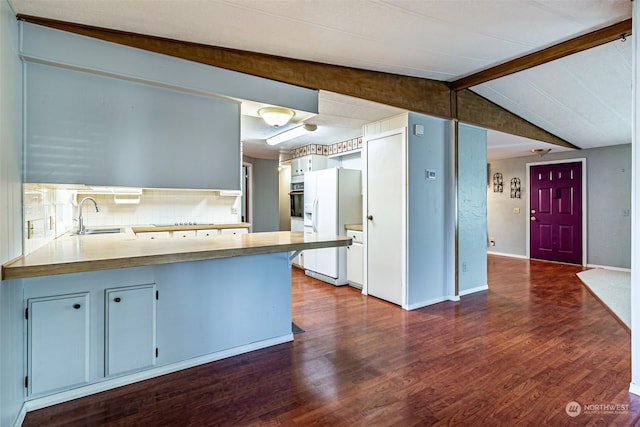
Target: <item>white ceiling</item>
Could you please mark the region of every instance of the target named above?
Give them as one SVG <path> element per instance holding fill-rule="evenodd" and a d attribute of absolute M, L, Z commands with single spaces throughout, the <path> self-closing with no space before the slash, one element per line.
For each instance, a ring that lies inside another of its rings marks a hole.
<path fill-rule="evenodd" d="M 632 3 L 628 0 L 474 0 L 334 0 L 312 1 L 290 0 L 91 0 L 9 0 L 18 13 L 263 53 L 440 80 L 452 81 L 483 69 L 630 18 Z M 631 41 L 619 41 L 472 88 L 476 92 L 533 123 L 581 148 L 629 143 L 631 138 Z M 334 143 L 360 135 L 362 124 L 395 114 L 397 109 L 326 92 L 320 92 L 320 113 L 306 121 L 318 125 L 318 130 L 309 136 L 293 141 L 283 148 L 311 143 Z M 245 154 L 255 157 L 278 158 L 281 146 L 271 150 L 262 139 L 277 132 L 265 126 L 256 117 L 243 116 L 242 133 Z M 489 131 L 489 158 L 526 155 L 541 143 Z"/>

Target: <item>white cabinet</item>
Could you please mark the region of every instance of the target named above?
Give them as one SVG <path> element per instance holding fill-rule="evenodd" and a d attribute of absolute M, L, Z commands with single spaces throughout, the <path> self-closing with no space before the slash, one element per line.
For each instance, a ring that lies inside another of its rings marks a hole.
<path fill-rule="evenodd" d="M 105 289 L 105 376 L 110 376 L 138 370 L 154 366 L 156 358 L 156 288 L 154 284 L 145 285 L 110 289 Z"/>
<path fill-rule="evenodd" d="M 231 228 L 229 229 L 221 229 L 220 231 L 222 235 L 237 234 L 244 234 L 248 233 L 248 229 L 246 228 Z"/>
<path fill-rule="evenodd" d="M 304 177 L 304 173 L 327 168 L 327 156 L 315 154 L 311 154 L 296 158 L 291 160 L 291 170 L 292 182 L 300 182 L 304 180 L 299 177 Z"/>
<path fill-rule="evenodd" d="M 176 238 L 195 237 L 196 235 L 196 230 L 183 230 L 181 231 L 173 231 L 173 237 Z"/>
<path fill-rule="evenodd" d="M 196 236 L 201 237 L 208 237 L 217 236 L 221 233 L 219 229 L 206 229 L 204 230 L 197 230 L 196 232 Z"/>
<path fill-rule="evenodd" d="M 301 252 L 300 254 L 293 258 L 292 263 L 292 265 L 301 269 L 304 269 L 304 252 Z"/>
<path fill-rule="evenodd" d="M 362 288 L 364 280 L 364 259 L 363 236 L 363 232 L 352 230 L 347 230 L 347 235 L 352 238 L 353 242 L 351 246 L 347 247 L 347 280 L 349 284 L 355 287 Z"/>
<path fill-rule="evenodd" d="M 38 395 L 83 385 L 89 383 L 90 329 L 90 318 L 89 293 L 72 294 L 28 299 L 26 312 L 28 344 L 27 355 L 27 395 Z"/>
<path fill-rule="evenodd" d="M 168 238 L 170 237 L 170 233 L 166 231 L 162 231 L 164 232 L 146 232 L 136 233 L 136 238 L 149 239 Z"/>

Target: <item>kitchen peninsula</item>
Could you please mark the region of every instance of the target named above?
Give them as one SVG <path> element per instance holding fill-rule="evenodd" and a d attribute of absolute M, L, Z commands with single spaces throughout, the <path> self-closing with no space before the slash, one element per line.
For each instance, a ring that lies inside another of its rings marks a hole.
<path fill-rule="evenodd" d="M 26 370 L 26 408 L 30 410 L 234 355 L 293 340 L 291 329 L 291 252 L 352 244 L 349 237 L 297 232 L 272 232 L 221 235 L 209 238 L 161 239 L 153 240 L 136 238 L 130 227 L 124 233 L 96 235 L 64 235 L 36 251 L 3 266 L 2 275 L 8 285 L 22 287 L 25 315 L 24 327 Z"/>

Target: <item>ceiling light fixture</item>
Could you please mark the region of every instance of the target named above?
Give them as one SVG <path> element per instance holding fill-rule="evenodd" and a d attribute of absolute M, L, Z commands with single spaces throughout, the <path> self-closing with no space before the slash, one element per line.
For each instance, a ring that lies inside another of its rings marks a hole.
<path fill-rule="evenodd" d="M 286 124 L 292 119 L 295 114 L 293 110 L 287 108 L 279 107 L 264 107 L 257 111 L 258 115 L 268 124 L 273 127 L 277 128 Z"/>
<path fill-rule="evenodd" d="M 315 131 L 317 129 L 317 125 L 309 124 L 302 124 L 292 128 L 275 135 L 266 139 L 267 144 L 272 145 L 276 145 L 281 143 L 301 136 L 306 134 L 306 133 Z"/>
<path fill-rule="evenodd" d="M 541 157 L 551 151 L 551 148 L 547 148 L 541 149 L 543 148 L 533 148 L 535 149 L 531 149 L 531 152 L 535 154 L 539 154 L 540 156 Z"/>

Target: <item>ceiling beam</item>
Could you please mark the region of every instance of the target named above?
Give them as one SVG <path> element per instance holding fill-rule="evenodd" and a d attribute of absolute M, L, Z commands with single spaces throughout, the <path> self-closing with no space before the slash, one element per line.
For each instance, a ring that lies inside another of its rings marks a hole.
<path fill-rule="evenodd" d="M 486 128 L 545 142 L 564 147 L 575 149 L 580 149 L 580 148 L 536 126 L 524 119 L 508 111 L 494 103 L 468 89 L 459 91 L 455 91 L 458 116 L 458 120 Z"/>
<path fill-rule="evenodd" d="M 478 95 L 468 91 L 457 92 L 450 89 L 448 83 L 427 79 L 320 63 L 176 40 L 31 16 L 17 15 L 23 21 L 141 49 L 304 87 L 329 91 L 446 119 L 458 119 L 471 124 L 567 147 L 572 145 Z"/>
<path fill-rule="evenodd" d="M 515 59 L 481 71 L 449 83 L 451 90 L 460 90 L 465 89 L 549 62 L 620 39 L 631 34 L 632 26 L 632 21 L 629 19 L 618 23 L 589 33 L 552 46 Z"/>
<path fill-rule="evenodd" d="M 30 16 L 18 15 L 18 19 L 28 22 L 124 45 L 235 71 L 314 89 L 319 89 L 348 95 L 405 109 L 444 118 L 450 118 L 450 90 L 445 82 L 321 63 L 201 44 L 84 25 Z"/>

